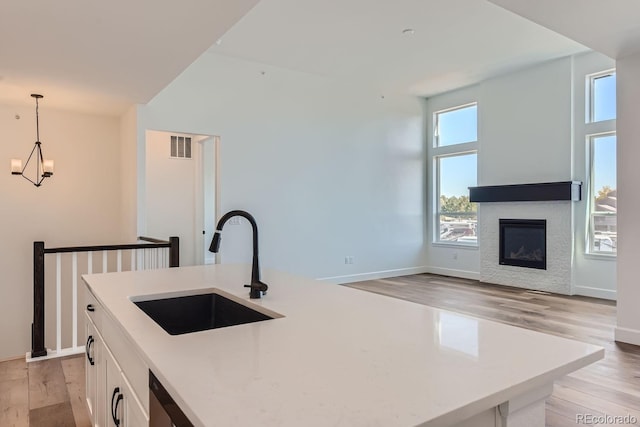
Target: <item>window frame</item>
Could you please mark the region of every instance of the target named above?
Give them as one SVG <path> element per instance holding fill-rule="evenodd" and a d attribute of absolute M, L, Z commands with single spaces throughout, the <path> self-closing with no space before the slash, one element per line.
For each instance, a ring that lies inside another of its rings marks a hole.
<path fill-rule="evenodd" d="M 477 149 L 464 151 L 457 151 L 453 153 L 438 155 L 434 155 L 435 186 L 435 198 L 434 231 L 434 239 L 433 243 L 440 245 L 452 245 L 461 246 L 478 247 L 478 241 L 472 242 L 449 241 L 440 239 L 440 218 L 442 214 L 441 209 L 441 177 L 440 168 L 441 170 L 440 160 L 448 158 L 458 157 L 470 155 L 478 155 Z M 478 224 L 477 209 L 476 212 L 476 234 L 478 229 Z M 477 163 L 477 156 L 476 158 L 476 165 Z M 477 182 L 477 175 L 476 177 L 476 184 Z"/>
<path fill-rule="evenodd" d="M 473 101 L 438 110 L 432 113 L 433 131 L 432 135 L 433 139 L 431 146 L 431 153 L 433 176 L 433 220 L 432 227 L 433 231 L 432 245 L 443 246 L 455 246 L 471 248 L 479 248 L 479 242 L 464 242 L 440 240 L 440 227 L 441 207 L 440 203 L 441 187 L 440 159 L 472 154 L 479 155 L 478 145 L 479 115 L 479 102 Z M 442 114 L 471 107 L 476 106 L 476 140 L 440 146 L 439 117 Z M 476 234 L 478 229 L 477 210 L 476 212 Z M 476 169 L 476 184 L 477 182 L 477 167 Z M 476 165 L 478 161 L 476 156 Z"/>
<path fill-rule="evenodd" d="M 596 250 L 594 245 L 595 241 L 595 216 L 600 216 L 604 213 L 595 213 L 595 199 L 597 190 L 594 186 L 594 180 L 595 176 L 594 167 L 594 140 L 599 137 L 610 135 L 616 135 L 616 116 L 610 119 L 595 121 L 595 84 L 596 80 L 603 77 L 616 75 L 616 68 L 612 67 L 585 75 L 585 117 L 584 121 L 585 157 L 586 171 L 585 175 L 587 187 L 588 200 L 585 204 L 585 212 L 584 251 L 586 255 L 602 258 L 616 259 L 617 251 L 604 251 Z"/>
<path fill-rule="evenodd" d="M 594 217 L 598 216 L 615 217 L 617 222 L 617 212 L 600 212 L 595 210 L 596 189 L 594 184 L 595 180 L 594 162 L 595 158 L 595 141 L 599 138 L 611 136 L 616 136 L 616 150 L 617 148 L 617 135 L 615 130 L 600 132 L 586 135 L 588 159 L 588 182 L 587 225 L 586 242 L 585 246 L 587 254 L 592 255 L 610 257 L 617 257 L 617 249 L 613 251 L 603 251 L 595 249 L 595 224 Z M 616 181 L 616 190 L 617 188 L 617 179 Z"/>
<path fill-rule="evenodd" d="M 615 67 L 610 69 L 606 70 L 595 73 L 589 74 L 586 77 L 586 108 L 586 114 L 585 123 L 588 124 L 601 123 L 606 122 L 610 120 L 615 120 L 615 117 L 611 119 L 602 120 L 596 121 L 594 115 L 595 117 L 595 81 L 600 78 L 616 75 L 616 71 Z"/>
<path fill-rule="evenodd" d="M 478 124 L 477 116 L 478 102 L 475 101 L 464 104 L 459 105 L 452 107 L 439 110 L 434 112 L 433 115 L 434 130 L 433 133 L 433 149 L 443 149 L 449 147 L 455 147 L 466 144 L 477 142 L 477 134 Z M 439 121 L 438 117 L 442 114 L 449 113 L 454 111 L 461 110 L 472 107 L 472 105 L 476 107 L 476 141 L 467 141 L 454 144 L 449 144 L 443 146 L 439 145 L 440 139 L 439 125 Z"/>

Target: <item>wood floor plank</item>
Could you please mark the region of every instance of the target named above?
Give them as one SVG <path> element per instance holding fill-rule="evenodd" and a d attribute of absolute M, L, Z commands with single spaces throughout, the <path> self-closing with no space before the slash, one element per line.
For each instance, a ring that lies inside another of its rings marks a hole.
<path fill-rule="evenodd" d="M 72 409 L 76 427 L 90 427 L 91 423 L 87 409 L 85 389 L 85 365 L 84 357 L 74 357 L 61 360 L 61 363 L 64 375 L 70 402 Z"/>
<path fill-rule="evenodd" d="M 29 363 L 28 367 L 29 373 L 29 400 L 30 410 L 62 403 L 70 401 L 67 389 L 60 359 L 51 359 L 47 360 Z"/>
<path fill-rule="evenodd" d="M 29 427 L 29 406 L 28 379 L 25 375 L 23 378 L 11 379 L 0 382 L 0 426 L 5 427 Z"/>
<path fill-rule="evenodd" d="M 24 358 L 10 360 L 0 363 L 0 382 L 9 380 L 13 380 L 18 379 L 27 378 L 27 366 L 26 362 Z"/>
<path fill-rule="evenodd" d="M 41 407 L 30 411 L 30 427 L 76 427 L 70 402 L 67 402 Z"/>

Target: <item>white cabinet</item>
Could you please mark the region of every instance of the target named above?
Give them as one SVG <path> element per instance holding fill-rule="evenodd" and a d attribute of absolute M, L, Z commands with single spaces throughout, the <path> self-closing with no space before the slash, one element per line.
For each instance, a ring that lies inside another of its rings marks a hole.
<path fill-rule="evenodd" d="M 132 389 L 130 385 L 110 351 L 105 351 L 106 371 L 106 387 L 109 404 L 109 411 L 107 415 L 108 420 L 106 425 L 109 427 L 139 427 L 148 426 L 148 421 L 145 412 Z"/>
<path fill-rule="evenodd" d="M 96 342 L 97 335 L 95 327 L 92 322 L 86 320 L 86 332 L 87 340 L 85 348 L 86 355 L 85 360 L 86 390 L 86 399 L 90 417 L 94 424 L 97 425 L 96 420 L 97 383 L 97 376 L 99 368 L 96 364 L 96 360 L 99 353 L 99 346 Z"/>
<path fill-rule="evenodd" d="M 106 314 L 87 288 L 87 305 L 85 319 L 85 325 L 87 337 L 85 362 L 86 372 L 86 398 L 93 427 L 149 427 L 148 404 L 148 369 L 131 348 L 126 338 L 115 326 L 112 320 Z"/>
<path fill-rule="evenodd" d="M 102 339 L 90 317 L 86 316 L 85 326 L 87 339 L 85 349 L 86 398 L 89 413 L 92 424 L 96 427 L 104 427 L 106 408 L 104 404 L 105 398 L 105 388 L 104 388 L 106 372 L 104 354 L 105 349 Z"/>

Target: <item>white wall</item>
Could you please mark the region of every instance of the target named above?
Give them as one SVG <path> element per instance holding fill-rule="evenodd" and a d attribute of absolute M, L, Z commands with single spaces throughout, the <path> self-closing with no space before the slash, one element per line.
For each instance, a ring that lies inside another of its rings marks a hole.
<path fill-rule="evenodd" d="M 122 232 L 124 237 L 129 241 L 134 242 L 137 236 L 137 220 L 136 216 L 137 208 L 137 175 L 136 171 L 137 161 L 138 119 L 138 106 L 131 106 L 127 112 L 120 118 L 120 164 L 121 190 L 121 204 Z"/>
<path fill-rule="evenodd" d="M 640 212 L 640 193 L 637 187 L 640 180 L 640 169 L 637 164 L 640 157 L 640 145 L 637 140 L 640 133 L 640 122 L 638 118 L 640 94 L 640 84 L 637 79 L 640 74 L 640 53 L 629 57 L 617 60 L 617 147 L 618 221 L 618 241 L 617 282 L 618 301 L 617 306 L 618 313 L 617 326 L 615 333 L 616 340 L 640 345 L 640 312 L 637 305 L 640 300 L 640 287 L 638 283 L 638 261 L 640 257 L 640 227 L 638 223 L 638 212 Z"/>
<path fill-rule="evenodd" d="M 260 228 L 261 265 L 317 278 L 334 277 L 333 281 L 346 281 L 422 270 L 425 262 L 423 120 L 419 100 L 408 97 L 384 96 L 317 76 L 280 69 L 206 53 L 145 107 L 143 126 L 148 129 L 169 129 L 220 136 L 221 213 L 233 209 L 245 209 L 255 216 Z M 248 224 L 226 226 L 220 253 L 224 262 L 249 262 L 251 244 Z M 354 265 L 345 265 L 344 256 L 354 256 Z"/>
<path fill-rule="evenodd" d="M 31 349 L 31 339 L 33 271 L 33 241 L 42 240 L 49 247 L 84 244 L 117 243 L 121 238 L 120 169 L 119 123 L 117 118 L 96 116 L 49 109 L 46 96 L 40 104 L 40 127 L 44 156 L 55 160 L 55 173 L 38 189 L 23 178 L 9 174 L 9 158 L 20 158 L 25 162 L 35 140 L 35 113 L 34 108 L 0 105 L 0 128 L 3 132 L 3 142 L 0 146 L 0 159 L 4 159 L 4 171 L 0 175 L 0 192 L 3 198 L 0 208 L 0 230 L 4 243 L 0 248 L 0 271 L 3 277 L 0 283 L 0 359 L 22 355 Z M 21 116 L 20 120 L 15 119 L 16 114 Z"/>
<path fill-rule="evenodd" d="M 578 180 L 587 183 L 583 140 L 574 140 L 574 115 L 579 101 L 574 95 L 580 87 L 575 83 L 574 58 L 566 57 L 488 80 L 476 85 L 430 98 L 425 103 L 427 122 L 428 147 L 432 146 L 433 112 L 474 101 L 478 101 L 478 185 L 493 185 Z M 611 298 L 615 298 L 615 261 L 594 257 L 584 256 L 584 220 L 578 224 L 576 218 L 585 216 L 587 206 L 583 203 L 574 203 L 574 253 L 580 251 L 573 263 L 572 291 L 580 294 Z M 459 246 L 427 245 L 429 271 L 463 277 L 479 278 L 481 241 L 479 251 Z M 582 64 L 595 66 L 607 63 L 607 58 L 594 52 L 578 57 Z M 433 185 L 429 185 L 429 216 L 430 236 L 433 236 Z M 579 80 L 584 91 L 584 75 Z"/>
<path fill-rule="evenodd" d="M 426 103 L 426 111 L 428 122 L 428 147 L 433 146 L 433 113 L 439 110 L 474 101 L 478 102 L 478 185 L 492 185 L 560 181 L 569 180 L 571 176 L 571 58 L 561 59 L 485 81 L 477 85 L 429 98 Z M 479 250 L 471 250 L 462 246 L 429 245 L 428 256 L 430 271 L 464 277 L 479 278 L 481 242 Z M 433 204 L 434 186 L 430 185 L 429 203 Z M 433 236 L 433 220 L 429 221 L 431 228 Z M 437 208 L 433 207 L 428 211 L 432 212 Z"/>
<path fill-rule="evenodd" d="M 495 185 L 563 181 L 571 180 L 571 154 L 572 146 L 571 97 L 572 91 L 571 58 L 564 58 L 490 80 L 482 84 L 479 108 L 480 143 L 478 173 L 478 185 Z"/>

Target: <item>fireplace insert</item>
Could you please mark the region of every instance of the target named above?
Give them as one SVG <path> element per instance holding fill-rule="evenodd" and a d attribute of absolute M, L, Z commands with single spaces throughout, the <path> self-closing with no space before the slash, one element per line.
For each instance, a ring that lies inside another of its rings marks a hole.
<path fill-rule="evenodd" d="M 499 219 L 499 264 L 540 269 L 546 269 L 546 220 L 532 219 Z"/>

